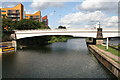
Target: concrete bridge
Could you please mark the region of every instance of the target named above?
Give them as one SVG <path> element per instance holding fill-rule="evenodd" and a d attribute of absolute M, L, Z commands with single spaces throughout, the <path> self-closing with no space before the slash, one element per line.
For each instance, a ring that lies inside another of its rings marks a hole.
<path fill-rule="evenodd" d="M 97 34 L 97 29 L 46 29 L 42 30 L 15 30 L 16 38 L 16 39 L 20 39 L 30 37 L 40 36 L 53 35 L 70 35 L 74 37 L 89 37 L 96 38 Z M 102 34 L 103 34 L 103 38 L 112 37 L 119 37 L 119 33 L 120 31 L 117 29 L 103 29 Z"/>

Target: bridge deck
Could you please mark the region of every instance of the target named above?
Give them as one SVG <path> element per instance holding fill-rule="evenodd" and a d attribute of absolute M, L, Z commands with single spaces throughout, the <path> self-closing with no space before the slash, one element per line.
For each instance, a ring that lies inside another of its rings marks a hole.
<path fill-rule="evenodd" d="M 54 35 L 69 35 L 79 37 L 91 37 L 96 38 L 97 33 L 97 29 L 75 29 L 77 30 L 73 29 L 44 29 L 46 30 L 42 29 L 44 30 L 15 30 L 15 31 L 17 38 L 17 39 L 29 37 L 39 36 Z M 103 36 L 104 38 L 109 37 L 119 37 L 119 35 L 118 35 L 120 31 L 117 29 L 111 29 L 113 30 L 109 29 L 103 29 Z"/>

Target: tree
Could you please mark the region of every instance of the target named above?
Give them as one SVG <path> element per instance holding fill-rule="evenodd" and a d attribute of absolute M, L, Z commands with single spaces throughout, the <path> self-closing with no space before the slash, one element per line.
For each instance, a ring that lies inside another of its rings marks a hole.
<path fill-rule="evenodd" d="M 25 19 L 18 21 L 13 21 L 10 19 L 2 19 L 2 29 L 5 30 L 5 26 L 7 28 L 6 26 L 8 26 L 8 30 L 10 31 L 15 29 L 22 30 L 36 29 L 50 29 L 48 25 L 47 27 L 44 23 L 32 20 L 26 19 Z"/>
<path fill-rule="evenodd" d="M 17 24 L 15 28 L 15 29 L 22 30 L 36 29 L 45 29 L 50 27 L 46 27 L 42 22 L 38 22 L 33 20 L 23 19 L 24 20 L 20 20 Z"/>
<path fill-rule="evenodd" d="M 59 26 L 58 29 L 65 29 L 67 28 L 63 26 Z"/>
<path fill-rule="evenodd" d="M 8 29 L 7 28 L 9 29 L 7 30 L 11 30 L 12 26 L 13 28 L 13 23 L 11 19 L 4 19 L 3 17 L 2 22 L 2 29 L 3 31 Z"/>

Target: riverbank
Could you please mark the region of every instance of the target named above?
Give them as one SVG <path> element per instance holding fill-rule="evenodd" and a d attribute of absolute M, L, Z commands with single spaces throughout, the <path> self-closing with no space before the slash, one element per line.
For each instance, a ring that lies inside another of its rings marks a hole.
<path fill-rule="evenodd" d="M 119 45 L 115 45 L 111 44 L 111 46 L 109 43 L 109 47 L 113 48 L 119 51 L 120 51 L 120 43 Z"/>
<path fill-rule="evenodd" d="M 98 46 L 94 45 L 88 45 L 88 48 L 91 53 L 94 54 L 94 55 L 104 66 L 118 78 L 120 78 L 120 57 L 115 55 L 116 54 L 113 54 L 110 52 L 104 50 L 102 47 L 102 50 L 100 44 L 99 46 L 97 45 Z"/>
<path fill-rule="evenodd" d="M 73 37 L 65 36 L 52 36 L 50 40 L 49 42 L 48 40 L 48 43 L 52 43 L 61 42 L 66 42 L 67 40 L 72 38 Z"/>
<path fill-rule="evenodd" d="M 120 57 L 120 51 L 115 49 L 111 47 L 108 47 L 108 49 L 106 49 L 106 45 L 96 45 L 97 47 L 106 51 L 112 53 L 112 54 Z"/>

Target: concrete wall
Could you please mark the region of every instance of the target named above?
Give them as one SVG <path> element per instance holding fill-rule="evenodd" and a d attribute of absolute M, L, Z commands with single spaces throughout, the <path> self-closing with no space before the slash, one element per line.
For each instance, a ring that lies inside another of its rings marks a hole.
<path fill-rule="evenodd" d="M 93 45 L 88 45 L 88 48 L 89 50 L 98 60 L 99 61 L 111 72 L 119 79 L 120 79 L 120 64 L 119 64 L 107 57 L 102 53 L 95 49 L 93 49 L 95 48 L 91 46 Z"/>

